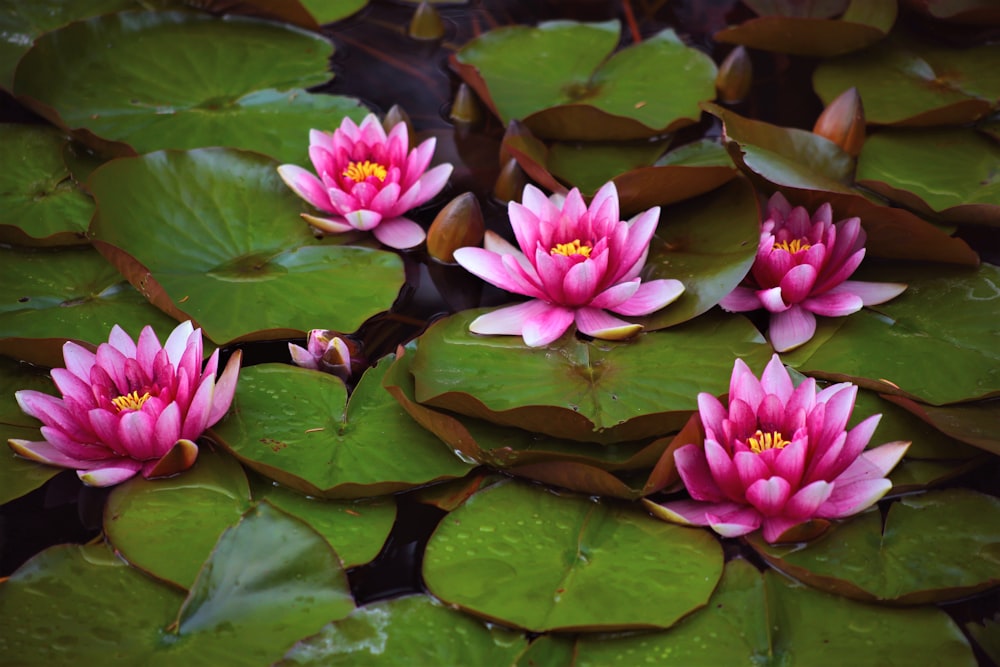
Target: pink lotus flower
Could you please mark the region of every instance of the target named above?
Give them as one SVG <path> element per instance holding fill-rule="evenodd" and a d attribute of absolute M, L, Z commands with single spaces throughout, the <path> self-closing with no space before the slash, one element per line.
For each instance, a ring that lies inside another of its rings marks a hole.
<path fill-rule="evenodd" d="M 531 184 L 524 188 L 523 203 L 510 202 L 508 212 L 520 250 L 496 236 L 488 245 L 491 249 L 468 247 L 454 251 L 456 261 L 475 275 L 510 292 L 532 297 L 529 301 L 484 314 L 472 322 L 469 330 L 481 334 L 521 335 L 528 346 L 543 346 L 560 337 L 574 321 L 579 331 L 593 337 L 613 340 L 627 338 L 643 327 L 610 315 L 607 311 L 627 316 L 641 316 L 657 311 L 678 298 L 685 288 L 678 280 L 661 279 L 644 282 L 639 278 L 659 216 L 659 206 L 648 210 L 628 222 L 620 220 L 618 195 L 614 182 L 609 182 L 596 194 L 589 208 L 575 187 L 566 197 L 547 197 Z"/>
<path fill-rule="evenodd" d="M 96 354 L 70 341 L 62 347 L 66 367 L 52 369 L 51 376 L 62 398 L 31 390 L 16 391 L 16 399 L 23 412 L 42 421 L 43 442 L 9 439 L 9 444 L 16 454 L 42 463 L 75 469 L 80 479 L 90 486 L 108 486 L 127 480 L 140 471 L 147 478 L 174 474 L 192 466 L 199 450 L 193 441 L 225 414 L 233 400 L 242 352 L 235 352 L 216 383 L 219 351 L 215 351 L 202 371 L 202 332 L 187 321 L 174 328 L 163 347 L 150 326 L 143 328 L 137 343 L 116 324 L 107 341 L 99 346 Z"/>
<path fill-rule="evenodd" d="M 301 367 L 313 370 L 317 370 L 335 375 L 346 382 L 351 376 L 353 371 L 352 364 L 364 361 L 353 357 L 348 343 L 334 332 L 326 330 L 312 329 L 308 335 L 306 348 L 290 343 L 288 345 L 293 363 Z"/>
<path fill-rule="evenodd" d="M 279 175 L 296 194 L 320 210 L 331 215 L 324 217 L 302 214 L 310 224 L 328 233 L 340 233 L 353 230 L 370 231 L 385 245 L 399 249 L 413 247 L 422 242 L 426 236 L 422 227 L 402 215 L 436 196 L 443 188 L 451 174 L 452 165 L 445 163 L 427 171 L 437 140 L 431 137 L 410 152 L 407 124 L 397 122 L 388 135 L 374 114 L 368 114 L 359 126 L 346 116 L 333 134 L 314 129 L 310 131 L 309 156 L 319 177 L 296 165 L 286 164 L 278 168 Z"/>
<path fill-rule="evenodd" d="M 907 450 L 910 443 L 897 441 L 864 451 L 882 415 L 873 415 L 846 432 L 858 388 L 850 383 L 834 384 L 817 393 L 815 379 L 809 378 L 796 387 L 775 353 L 759 381 L 742 360 L 737 359 L 732 373 L 727 410 L 716 397 L 702 392 L 698 397 L 699 415 L 704 431 L 704 443 L 681 446 L 674 454 L 678 472 L 692 499 L 669 502 L 654 508 L 659 516 L 679 523 L 709 527 L 726 538 L 747 534 L 762 526 L 766 541 L 777 542 L 787 530 L 813 519 L 835 519 L 853 515 L 871 506 L 893 486 L 885 477 Z"/>
<path fill-rule="evenodd" d="M 829 204 L 823 204 L 810 219 L 805 207 L 791 207 L 781 193 L 774 193 L 768 204 L 767 218 L 763 223 L 756 258 L 745 284 L 737 287 L 719 303 L 721 307 L 734 313 L 765 308 L 771 313 L 768 335 L 775 351 L 788 351 L 809 341 L 816 331 L 816 315 L 833 317 L 851 314 L 866 306 L 884 303 L 906 290 L 905 284 L 867 282 L 847 280 L 859 266 L 865 255 L 865 234 L 857 217 L 832 223 L 832 210 Z"/>

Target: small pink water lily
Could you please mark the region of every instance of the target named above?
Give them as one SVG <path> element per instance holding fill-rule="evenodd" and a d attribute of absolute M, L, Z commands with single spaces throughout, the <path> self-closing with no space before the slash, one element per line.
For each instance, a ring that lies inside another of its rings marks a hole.
<path fill-rule="evenodd" d="M 216 383 L 219 351 L 215 350 L 202 370 L 202 332 L 188 321 L 176 326 L 162 347 L 151 326 L 144 327 L 137 342 L 115 324 L 106 343 L 100 344 L 95 354 L 75 343 L 67 342 L 62 349 L 66 367 L 53 369 L 50 375 L 63 397 L 59 398 L 34 390 L 16 391 L 16 399 L 23 412 L 42 421 L 43 442 L 9 439 L 9 446 L 19 455 L 46 464 L 75 469 L 80 479 L 90 486 L 108 486 L 127 480 L 140 471 L 147 478 L 173 474 L 192 466 L 199 450 L 194 441 L 210 426 L 219 421 L 229 408 L 235 392 L 242 352 L 236 350 Z"/>
<path fill-rule="evenodd" d="M 719 303 L 721 307 L 734 313 L 766 308 L 771 314 L 768 335 L 775 351 L 784 352 L 804 344 L 812 338 L 816 329 L 815 315 L 834 317 L 851 314 L 866 306 L 883 303 L 897 296 L 907 288 L 905 284 L 868 282 L 848 280 L 864 259 L 866 235 L 857 216 L 833 223 L 831 205 L 823 203 L 811 218 L 804 207 L 792 208 L 781 193 L 774 193 L 768 204 L 767 217 L 763 223 L 756 258 L 744 285 L 737 287 Z"/>
<path fill-rule="evenodd" d="M 370 113 L 358 126 L 347 116 L 333 133 L 311 129 L 309 153 L 316 175 L 299 166 L 287 164 L 278 167 L 279 175 L 295 193 L 318 209 L 331 215 L 327 217 L 302 214 L 310 224 L 328 233 L 340 233 L 353 230 L 370 231 L 385 245 L 399 249 L 413 247 L 422 242 L 426 236 L 423 228 L 402 214 L 432 199 L 443 189 L 452 171 L 452 165 L 446 163 L 427 170 L 434 152 L 436 139 L 431 137 L 410 152 L 407 125 L 401 122 L 393 126 L 388 136 L 376 116 Z"/>
<path fill-rule="evenodd" d="M 681 446 L 674 454 L 678 472 L 692 499 L 665 503 L 654 509 L 660 517 L 688 525 L 708 526 L 725 537 L 737 537 L 762 527 L 765 541 L 776 542 L 787 530 L 814 519 L 836 519 L 853 515 L 875 504 L 893 485 L 884 477 L 897 464 L 911 443 L 896 441 L 865 451 L 882 415 L 873 415 L 846 431 L 858 388 L 849 382 L 832 385 L 817 393 L 815 379 L 808 378 L 795 388 L 787 371 L 775 353 L 759 381 L 742 360 L 736 360 L 732 374 L 727 409 L 717 398 L 704 392 L 698 395 L 699 416 L 704 432 L 704 443 Z"/>
<path fill-rule="evenodd" d="M 359 360 L 353 359 L 348 343 L 334 332 L 327 330 L 313 329 L 308 334 L 306 348 L 290 343 L 288 345 L 292 360 L 298 366 L 313 370 L 317 370 L 335 375 L 346 382 L 352 374 L 352 363 Z"/>
<path fill-rule="evenodd" d="M 606 311 L 631 317 L 652 314 L 678 298 L 685 289 L 679 280 L 661 279 L 644 282 L 639 279 L 659 217 L 659 206 L 649 209 L 628 222 L 620 220 L 618 193 L 613 181 L 600 188 L 588 208 L 576 187 L 565 197 L 547 197 L 532 185 L 525 186 L 522 203 L 511 202 L 507 210 L 520 250 L 496 236 L 487 249 L 468 247 L 454 251 L 455 260 L 470 272 L 507 291 L 531 297 L 529 301 L 484 314 L 472 322 L 469 330 L 481 334 L 521 335 L 528 346 L 543 346 L 559 338 L 575 321 L 578 331 L 597 338 L 617 340 L 629 337 L 641 329 L 640 325 L 621 320 Z"/>

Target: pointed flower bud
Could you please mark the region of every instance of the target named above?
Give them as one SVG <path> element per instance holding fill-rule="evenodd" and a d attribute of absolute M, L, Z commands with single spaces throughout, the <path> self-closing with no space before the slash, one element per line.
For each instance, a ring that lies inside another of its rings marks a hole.
<path fill-rule="evenodd" d="M 441 210 L 429 228 L 427 240 L 428 253 L 435 259 L 442 262 L 451 263 L 455 261 L 453 255 L 454 251 L 462 247 L 479 245 L 483 240 L 485 229 L 485 223 L 478 200 L 471 192 L 467 192 L 454 199 Z"/>
<path fill-rule="evenodd" d="M 351 341 L 342 337 L 336 332 L 327 330 L 313 329 L 308 334 L 306 348 L 290 343 L 288 345 L 292 360 L 298 366 L 335 375 L 345 382 L 349 380 L 353 372 L 352 364 L 364 365 L 364 361 L 361 357 L 359 348 Z"/>
<path fill-rule="evenodd" d="M 410 23 L 408 31 L 409 36 L 414 39 L 431 41 L 439 39 L 444 36 L 445 30 L 443 22 L 438 11 L 428 2 L 424 0 L 418 6 Z"/>
<path fill-rule="evenodd" d="M 826 138 L 841 146 L 850 156 L 857 157 L 860 153 L 865 140 L 865 132 L 866 122 L 862 102 L 856 87 L 852 87 L 842 93 L 827 106 L 817 119 L 812 132 Z"/>
<path fill-rule="evenodd" d="M 729 53 L 720 66 L 716 78 L 716 86 L 720 100 L 727 104 L 736 104 L 743 101 L 750 92 L 753 77 L 752 64 L 746 48 L 742 46 L 738 46 Z"/>
<path fill-rule="evenodd" d="M 453 122 L 470 125 L 479 122 L 482 118 L 482 110 L 478 100 L 468 85 L 463 82 L 459 86 L 456 92 L 449 116 Z"/>

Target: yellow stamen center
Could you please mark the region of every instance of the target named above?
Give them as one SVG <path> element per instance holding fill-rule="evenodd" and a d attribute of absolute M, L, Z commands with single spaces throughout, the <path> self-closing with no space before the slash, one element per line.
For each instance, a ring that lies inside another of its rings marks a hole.
<path fill-rule="evenodd" d="M 753 452 L 759 454 L 766 450 L 775 449 L 781 449 L 791 443 L 784 439 L 781 433 L 776 431 L 767 433 L 757 430 L 755 434 L 748 439 L 747 444 Z"/>
<path fill-rule="evenodd" d="M 349 162 L 347 166 L 342 173 L 343 176 L 352 180 L 358 183 L 363 181 L 372 176 L 378 177 L 379 181 L 384 181 L 387 175 L 387 167 L 367 160 L 363 162 Z"/>
<path fill-rule="evenodd" d="M 773 245 L 773 249 L 777 250 L 780 249 L 794 254 L 798 252 L 807 250 L 812 246 L 803 239 L 793 239 L 795 240 L 777 242 Z"/>
<path fill-rule="evenodd" d="M 575 239 L 571 242 L 567 243 L 557 243 L 550 251 L 550 255 L 562 255 L 566 256 L 581 255 L 588 259 L 593 247 L 589 244 L 581 243 L 580 239 Z"/>
<path fill-rule="evenodd" d="M 137 391 L 133 391 L 132 393 L 120 396 L 111 400 L 119 412 L 126 410 L 139 410 L 150 397 L 149 391 L 140 396 Z"/>

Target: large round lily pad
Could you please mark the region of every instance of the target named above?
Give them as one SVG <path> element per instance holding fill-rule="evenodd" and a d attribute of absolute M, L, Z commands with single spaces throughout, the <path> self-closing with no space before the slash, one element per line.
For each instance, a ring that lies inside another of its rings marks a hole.
<path fill-rule="evenodd" d="M 698 391 L 720 394 L 727 390 L 734 357 L 744 358 L 752 365 L 762 365 L 771 352 L 751 323 L 740 317 L 706 316 L 667 330 L 640 335 L 623 342 L 580 340 L 572 330 L 546 348 L 529 348 L 519 336 L 486 336 L 470 333 L 467 326 L 482 311 L 466 311 L 435 323 L 420 337 L 412 367 L 416 399 L 421 403 L 500 424 L 558 437 L 606 444 L 665 434 L 680 428 L 695 408 Z"/>
<path fill-rule="evenodd" d="M 507 480 L 476 493 L 441 522 L 427 545 L 423 567 L 424 579 L 431 593 L 448 603 L 486 618 L 534 631 L 561 630 L 586 631 L 669 627 L 683 616 L 704 605 L 722 573 L 721 546 L 707 532 L 659 522 L 636 508 L 573 496 L 561 496 L 532 485 Z"/>
<path fill-rule="evenodd" d="M 612 55 L 619 38 L 619 22 L 583 23 L 552 21 L 534 27 L 522 26 L 498 28 L 467 43 L 454 55 L 453 66 L 505 123 L 513 119 L 522 120 L 539 137 L 568 140 L 611 140 L 643 138 L 674 130 L 698 120 L 698 102 L 714 98 L 715 65 L 706 55 L 683 44 L 672 30 L 666 30 Z M 649 80 L 655 80 L 658 84 L 651 88 Z"/>
<path fill-rule="evenodd" d="M 749 538 L 750 544 L 773 566 L 813 586 L 837 594 L 868 601 L 888 601 L 900 604 L 911 604 L 954 600 L 998 585 L 1000 579 L 1000 499 L 965 489 L 951 489 L 902 498 L 891 505 L 884 521 L 877 510 L 842 522 L 818 540 L 794 546 L 769 545 L 757 537 Z"/>
<path fill-rule="evenodd" d="M 220 19 L 204 13 L 166 12 L 124 12 L 89 19 L 41 36 L 18 65 L 13 90 L 24 102 L 56 124 L 71 130 L 86 130 L 101 138 L 126 143 L 140 153 L 169 148 L 183 149 L 223 145 L 258 151 L 285 162 L 306 163 L 309 128 L 334 128 L 345 114 L 359 120 L 368 112 L 354 99 L 306 93 L 305 88 L 326 82 L 332 46 L 322 36 L 282 24 L 232 16 Z"/>
<path fill-rule="evenodd" d="M 471 468 L 412 420 L 380 385 L 390 361 L 385 359 L 363 376 L 348 401 L 344 382 L 331 375 L 281 364 L 265 364 L 246 368 L 241 373 L 232 410 L 226 418 L 212 429 L 215 436 L 235 455 L 258 472 L 309 495 L 331 498 L 358 498 L 395 492 L 431 482 L 463 476 Z"/>
<path fill-rule="evenodd" d="M 103 250 L 153 303 L 179 318 L 192 317 L 218 344 L 251 335 L 266 338 L 299 335 L 319 325 L 341 331 L 352 331 L 372 315 L 391 306 L 403 281 L 402 262 L 396 254 L 366 248 L 337 245 L 342 239 L 318 241 L 298 215 L 306 206 L 278 177 L 275 162 L 261 155 L 228 149 L 203 149 L 186 152 L 167 151 L 109 162 L 91 175 L 90 185 L 99 206 L 91 231 Z"/>

